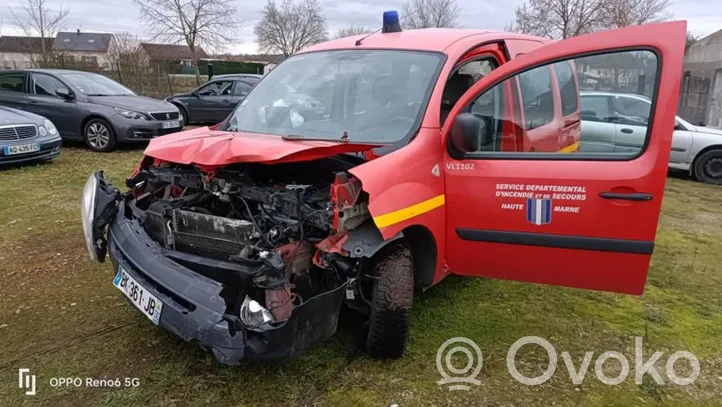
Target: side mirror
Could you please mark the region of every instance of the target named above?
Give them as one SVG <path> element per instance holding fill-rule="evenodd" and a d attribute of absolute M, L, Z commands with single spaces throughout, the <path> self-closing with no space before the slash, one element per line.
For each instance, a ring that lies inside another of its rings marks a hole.
<path fill-rule="evenodd" d="M 64 99 L 68 99 L 68 100 L 73 98 L 73 94 L 66 88 L 57 88 L 55 92 L 57 96 L 58 96 Z"/>
<path fill-rule="evenodd" d="M 462 113 L 457 115 L 452 126 L 451 135 L 451 144 L 458 150 L 465 153 L 469 152 L 478 151 L 492 143 L 491 125 L 489 125 L 487 117 L 480 117 L 470 113 Z"/>

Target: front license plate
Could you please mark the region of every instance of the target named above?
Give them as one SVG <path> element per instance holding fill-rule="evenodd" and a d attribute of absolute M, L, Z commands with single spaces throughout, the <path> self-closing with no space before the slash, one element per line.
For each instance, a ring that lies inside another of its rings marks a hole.
<path fill-rule="evenodd" d="M 117 275 L 112 283 L 123 292 L 138 309 L 157 325 L 159 322 L 163 306 L 163 304 L 158 298 L 151 294 L 141 285 L 128 274 L 123 268 L 119 266 Z"/>
<path fill-rule="evenodd" d="M 28 153 L 35 152 L 39 151 L 39 143 L 33 143 L 31 144 L 18 145 L 6 146 L 4 148 L 4 155 L 12 155 Z"/>
<path fill-rule="evenodd" d="M 165 129 L 176 128 L 180 127 L 180 122 L 178 121 L 166 121 L 161 123 L 162 128 Z"/>

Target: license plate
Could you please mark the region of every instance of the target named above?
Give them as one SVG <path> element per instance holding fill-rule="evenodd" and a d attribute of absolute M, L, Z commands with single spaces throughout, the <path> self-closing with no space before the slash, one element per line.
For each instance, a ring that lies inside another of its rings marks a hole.
<path fill-rule="evenodd" d="M 162 312 L 163 304 L 158 298 L 151 294 L 141 285 L 128 274 L 123 268 L 119 266 L 117 275 L 112 283 L 123 292 L 128 299 L 145 315 L 155 324 L 159 324 L 160 317 Z"/>
<path fill-rule="evenodd" d="M 178 121 L 166 121 L 161 123 L 162 128 L 165 129 L 176 128 L 180 127 L 180 122 Z"/>
<path fill-rule="evenodd" d="M 39 151 L 39 143 L 33 143 L 31 144 L 18 145 L 6 146 L 4 148 L 4 155 L 12 155 L 28 153 L 35 152 Z"/>

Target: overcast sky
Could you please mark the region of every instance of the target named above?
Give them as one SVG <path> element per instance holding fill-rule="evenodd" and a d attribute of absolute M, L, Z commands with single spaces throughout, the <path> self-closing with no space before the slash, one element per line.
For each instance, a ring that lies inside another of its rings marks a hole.
<path fill-rule="evenodd" d="M 66 23 L 65 30 L 74 30 L 78 28 L 84 31 L 107 32 L 129 31 L 142 37 L 147 36 L 143 26 L 138 24 L 138 7 L 130 0 L 47 0 L 50 7 L 57 7 L 61 4 L 70 11 Z M 381 15 L 384 10 L 401 10 L 405 0 L 320 0 L 328 20 L 329 32 L 332 36 L 339 28 L 352 24 L 375 28 L 380 26 Z M 514 10 L 521 0 L 458 0 L 460 11 L 460 24 L 465 28 L 501 29 L 513 19 Z M 705 36 L 722 28 L 722 0 L 675 0 L 670 9 L 676 19 L 688 19 L 688 29 L 698 36 Z M 243 29 L 238 43 L 229 47 L 230 52 L 255 53 L 256 47 L 252 27 L 258 22 L 265 0 L 238 0 L 238 8 L 237 19 L 243 23 Z M 11 35 L 18 33 L 11 10 L 19 11 L 25 0 L 1 0 L 0 5 L 0 34 Z"/>

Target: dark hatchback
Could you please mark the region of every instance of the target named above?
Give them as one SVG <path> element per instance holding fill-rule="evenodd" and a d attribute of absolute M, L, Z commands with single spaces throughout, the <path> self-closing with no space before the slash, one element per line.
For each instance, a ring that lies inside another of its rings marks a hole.
<path fill-rule="evenodd" d="M 38 115 L 0 106 L 0 166 L 32 162 L 48 161 L 58 156 L 60 152 L 61 139 L 55 126 L 50 120 Z"/>
<path fill-rule="evenodd" d="M 215 76 L 208 82 L 188 93 L 170 96 L 165 100 L 177 106 L 181 113 L 185 123 L 218 123 L 225 119 L 256 83 L 261 79 L 262 75 L 248 74 L 228 74 Z"/>
<path fill-rule="evenodd" d="M 139 96 L 118 83 L 102 75 L 86 72 L 67 70 L 41 69 L 28 69 L 24 70 L 9 70 L 0 72 L 0 105 L 41 115 L 51 120 L 56 125 L 62 139 L 84 141 L 92 150 L 105 152 L 113 150 L 118 144 L 144 140 L 182 130 L 184 123 L 177 108 L 170 103 L 146 97 Z"/>

